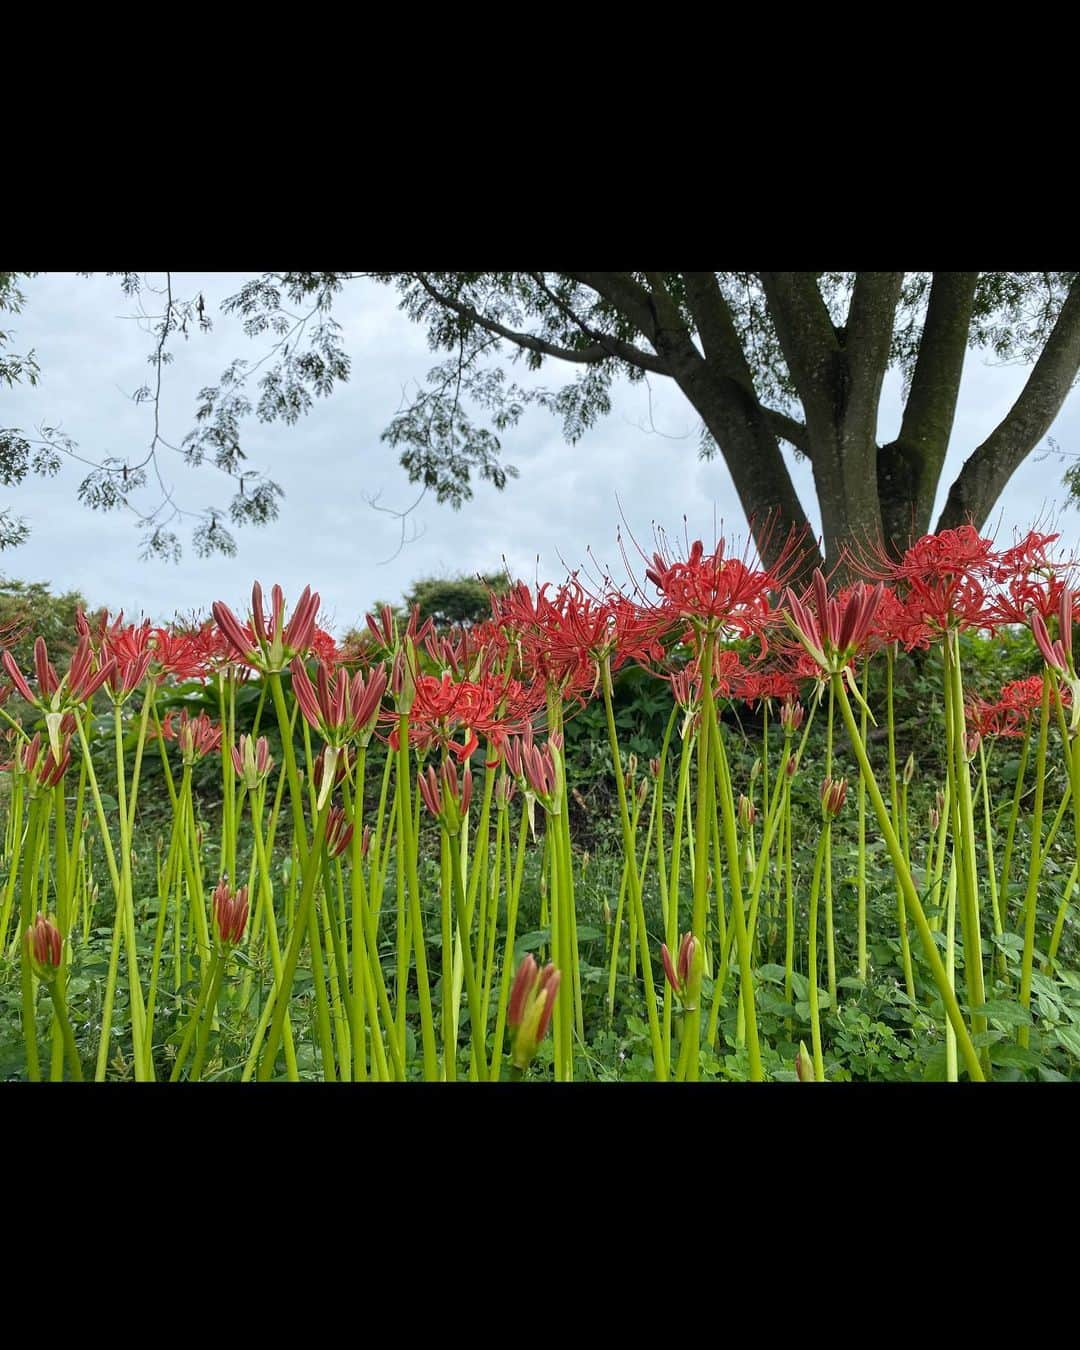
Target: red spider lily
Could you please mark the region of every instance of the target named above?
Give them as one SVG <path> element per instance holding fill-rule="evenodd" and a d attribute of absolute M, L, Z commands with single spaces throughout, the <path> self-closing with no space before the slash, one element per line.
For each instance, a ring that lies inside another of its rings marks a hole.
<path fill-rule="evenodd" d="M 673 618 L 681 618 L 704 630 L 759 637 L 763 654 L 766 649 L 765 630 L 771 613 L 769 595 L 782 589 L 797 569 L 800 559 L 800 535 L 793 530 L 788 536 L 773 565 L 769 569 L 755 563 L 752 547 L 749 543 L 743 557 L 725 556 L 726 542 L 722 537 L 711 554 L 706 554 L 703 541 L 697 540 L 691 546 L 685 562 L 656 551 L 645 576 L 660 591 L 662 608 Z"/>
<path fill-rule="evenodd" d="M 448 759 L 443 762 L 438 775 L 433 767 L 429 767 L 426 774 L 418 774 L 418 785 L 421 796 L 429 812 L 453 835 L 458 833 L 471 801 L 473 784 L 470 766 L 466 763 L 460 788 L 455 765 Z"/>
<path fill-rule="evenodd" d="M 872 589 L 859 583 L 852 587 L 845 601 L 829 598 L 824 577 L 819 569 L 814 570 L 812 584 L 813 607 L 798 598 L 791 590 L 787 589 L 785 618 L 806 651 L 823 671 L 832 674 L 846 669 L 851 659 L 867 642 L 873 630 L 874 617 L 884 590 L 880 584 Z"/>
<path fill-rule="evenodd" d="M 491 597 L 496 622 L 504 629 L 519 652 L 523 678 L 541 680 L 549 691 L 566 699 L 594 686 L 597 679 L 597 662 L 581 644 L 565 631 L 565 612 L 578 593 L 587 601 L 579 585 L 576 593 L 570 585 L 559 588 L 554 598 L 549 597 L 547 585 L 540 587 L 535 597 L 527 586 L 519 582 L 504 594 Z"/>
<path fill-rule="evenodd" d="M 1025 734 L 1026 718 L 1018 709 L 1008 706 L 1004 702 L 992 703 L 979 699 L 970 699 L 965 706 L 965 716 L 967 724 L 970 729 L 978 732 L 982 738 L 1020 737 Z M 1038 679 L 1040 702 L 1042 682 Z"/>
<path fill-rule="evenodd" d="M 247 923 L 249 911 L 248 886 L 242 886 L 236 893 L 230 890 L 227 880 L 223 878 L 213 893 L 213 919 L 215 935 L 223 948 L 227 950 L 242 941 Z"/>
<path fill-rule="evenodd" d="M 1023 717 L 1029 717 L 1039 710 L 1042 697 L 1043 682 L 1041 676 L 1032 676 L 1025 679 L 1008 682 L 1000 690 L 1000 704 Z M 1066 686 L 1060 690 L 1061 701 L 1067 706 L 1071 699 L 1070 689 Z"/>
<path fill-rule="evenodd" d="M 771 705 L 774 700 L 785 700 L 797 697 L 798 686 L 795 680 L 787 673 L 780 671 L 747 671 L 741 675 L 735 687 L 736 696 L 750 705 L 765 703 Z"/>
<path fill-rule="evenodd" d="M 159 681 L 172 674 L 182 680 L 205 678 L 211 667 L 210 654 L 203 632 L 218 633 L 211 623 L 198 630 L 173 629 L 158 627 L 152 630 L 150 644 L 153 654 L 152 668 Z"/>
<path fill-rule="evenodd" d="M 271 592 L 271 614 L 268 620 L 263 609 L 263 595 L 260 583 L 255 581 L 252 591 L 251 625 L 242 625 L 228 606 L 220 601 L 213 602 L 212 611 L 218 626 L 231 645 L 235 656 L 254 668 L 266 673 L 281 672 L 294 657 L 306 655 L 313 642 L 320 599 L 319 594 L 305 587 L 289 621 L 285 622 L 285 601 L 281 586 L 275 585 Z"/>
<path fill-rule="evenodd" d="M 988 606 L 988 587 L 994 579 L 1001 557 L 995 553 L 992 540 L 980 536 L 972 525 L 963 526 L 919 538 L 898 561 L 890 558 L 881 546 L 870 548 L 859 558 L 849 551 L 846 555 L 850 564 L 861 568 L 866 574 L 903 587 L 905 604 L 911 616 L 929 625 L 936 631 L 969 627 L 993 627 L 994 617 Z"/>
<path fill-rule="evenodd" d="M 1061 565 L 1047 557 L 1047 548 L 1061 537 L 1059 533 L 1043 534 L 1030 530 L 1017 544 L 999 554 L 994 571 L 994 579 L 1000 582 L 1006 581 L 1013 575 L 1034 572 L 1051 572 Z"/>
<path fill-rule="evenodd" d="M 514 1033 L 511 1063 L 521 1072 L 531 1063 L 550 1023 L 562 975 L 555 966 L 550 964 L 541 971 L 530 953 L 523 960 L 516 974 L 508 1003 L 507 1024 Z"/>
<path fill-rule="evenodd" d="M 48 982 L 54 980 L 61 967 L 63 941 L 61 932 L 55 922 L 39 912 L 33 924 L 27 928 L 25 935 L 25 943 L 33 972 L 38 979 Z"/>
<path fill-rule="evenodd" d="M 326 842 L 329 856 L 333 858 L 339 856 L 348 848 L 353 836 L 353 824 L 347 820 L 343 808 L 336 805 L 331 807 L 327 817 L 326 834 Z"/>
<path fill-rule="evenodd" d="M 251 792 L 255 792 L 268 775 L 273 767 L 274 762 L 269 753 L 267 738 L 261 735 L 256 742 L 253 737 L 242 733 L 238 742 L 230 749 L 234 770 L 246 789 Z"/>
<path fill-rule="evenodd" d="M 558 588 L 553 600 L 548 598 L 546 585 L 540 588 L 537 611 L 539 619 L 534 639 L 549 662 L 556 666 L 571 666 L 585 657 L 595 664 L 608 660 L 613 671 L 630 659 L 643 663 L 662 658 L 664 652 L 658 637 L 668 623 L 664 613 L 640 608 L 616 592 L 600 600 L 588 595 L 574 578 Z"/>
<path fill-rule="evenodd" d="M 316 686 L 312 685 L 303 661 L 298 658 L 291 663 L 292 687 L 302 713 L 310 725 L 321 734 L 328 744 L 339 748 L 355 739 L 363 746 L 369 744 L 387 682 L 385 669 L 381 665 L 373 668 L 366 683 L 360 671 L 351 676 L 342 668 L 332 676 L 324 663 L 320 662 L 316 673 Z"/>
<path fill-rule="evenodd" d="M 847 782 L 845 778 L 838 778 L 826 777 L 822 783 L 820 792 L 822 811 L 824 816 L 828 819 L 837 817 L 842 809 L 846 798 Z"/>
<path fill-rule="evenodd" d="M 921 604 L 917 596 L 912 597 L 906 602 L 900 598 L 895 589 L 883 584 L 881 598 L 875 615 L 874 626 L 868 642 L 870 650 L 897 643 L 909 651 L 917 648 L 928 649 L 936 635 L 935 630 L 925 620 Z"/>

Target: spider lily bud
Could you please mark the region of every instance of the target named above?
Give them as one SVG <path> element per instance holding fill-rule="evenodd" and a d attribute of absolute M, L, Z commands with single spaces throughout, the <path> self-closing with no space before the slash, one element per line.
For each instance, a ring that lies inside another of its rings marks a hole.
<path fill-rule="evenodd" d="M 795 753 L 788 756 L 784 767 L 786 775 L 789 780 L 793 778 L 798 766 L 798 757 Z"/>
<path fill-rule="evenodd" d="M 740 827 L 744 830 L 752 829 L 756 820 L 757 812 L 754 803 L 746 795 L 741 795 L 739 800 L 738 815 Z"/>
<path fill-rule="evenodd" d="M 185 765 L 191 765 L 219 747 L 222 739 L 222 727 L 214 723 L 204 711 L 194 718 L 190 718 L 186 708 L 181 713 L 180 723 L 176 735 L 182 754 L 182 760 Z"/>
<path fill-rule="evenodd" d="M 931 831 L 936 833 L 939 827 L 940 821 L 940 811 L 935 807 L 931 807 L 929 811 L 929 821 Z"/>
<path fill-rule="evenodd" d="M 416 695 L 416 681 L 415 677 L 416 657 L 412 641 L 406 638 L 395 654 L 391 671 L 390 687 L 394 698 L 396 710 L 399 715 L 405 715 L 411 711 Z"/>
<path fill-rule="evenodd" d="M 805 711 L 801 703 L 788 698 L 783 704 L 780 715 L 781 728 L 786 736 L 792 736 L 801 728 L 805 715 Z"/>
<path fill-rule="evenodd" d="M 507 1014 L 507 1023 L 514 1032 L 512 1058 L 513 1067 L 521 1071 L 528 1067 L 534 1057 L 550 1023 L 561 978 L 560 972 L 551 963 L 540 972 L 534 959 L 530 953 L 523 960 L 518 970 L 510 995 Z"/>
<path fill-rule="evenodd" d="M 660 771 L 660 761 L 659 757 L 651 757 L 649 763 L 650 775 L 655 779 L 659 777 Z"/>
<path fill-rule="evenodd" d="M 827 776 L 822 783 L 821 792 L 821 802 L 823 815 L 827 820 L 838 816 L 843 806 L 846 797 L 847 785 L 846 779 L 842 778 L 834 779 Z"/>
<path fill-rule="evenodd" d="M 459 789 L 457 770 L 452 760 L 448 759 L 443 762 L 439 773 L 432 767 L 418 775 L 418 787 L 425 805 L 431 814 L 437 818 L 450 835 L 455 835 L 459 833 L 471 801 L 473 783 L 470 765 L 466 764 Z"/>
<path fill-rule="evenodd" d="M 638 786 L 637 795 L 639 805 L 644 805 L 648 795 L 648 782 L 643 778 Z"/>
<path fill-rule="evenodd" d="M 965 749 L 967 758 L 970 762 L 978 754 L 981 743 L 981 734 L 976 730 L 970 732 L 966 735 L 965 742 Z"/>
<path fill-rule="evenodd" d="M 245 885 L 233 894 L 230 890 L 227 880 L 223 878 L 213 893 L 213 917 L 215 934 L 221 947 L 227 951 L 242 940 L 246 928 L 249 910 L 248 889 Z"/>
<path fill-rule="evenodd" d="M 807 1049 L 804 1042 L 800 1042 L 795 1061 L 795 1069 L 799 1082 L 816 1082 L 812 1058 Z"/>
<path fill-rule="evenodd" d="M 915 773 L 915 760 L 914 755 L 912 752 L 905 763 L 903 774 L 903 782 L 905 786 L 910 785 Z"/>
<path fill-rule="evenodd" d="M 759 755 L 755 760 L 751 770 L 750 779 L 751 785 L 760 777 L 762 770 L 762 760 Z"/>
<path fill-rule="evenodd" d="M 353 834 L 353 825 L 347 821 L 342 806 L 332 806 L 328 815 L 326 831 L 326 842 L 330 857 L 338 857 L 345 851 L 351 841 Z"/>
<path fill-rule="evenodd" d="M 26 949 L 34 975 L 40 980 L 50 984 L 55 979 L 62 962 L 62 936 L 56 923 L 39 912 L 33 925 L 26 930 L 25 939 Z"/>
<path fill-rule="evenodd" d="M 263 593 L 260 583 L 255 582 L 252 589 L 252 620 L 250 628 L 242 625 L 229 607 L 220 601 L 214 602 L 212 612 L 219 629 L 237 656 L 249 665 L 266 673 L 280 673 L 294 657 L 302 657 L 310 649 L 321 597 L 306 586 L 287 624 L 284 618 L 285 602 L 281 586 L 272 587 L 271 600 L 272 617 L 268 626 L 263 607 Z"/>
<path fill-rule="evenodd" d="M 684 1011 L 693 1011 L 696 1006 L 695 999 L 700 986 L 704 960 L 704 947 L 690 931 L 681 938 L 677 959 L 674 963 L 666 944 L 662 945 L 661 952 L 665 975 Z"/>
<path fill-rule="evenodd" d="M 274 766 L 269 752 L 267 737 L 260 736 L 257 741 L 247 734 L 242 734 L 237 745 L 233 745 L 231 753 L 234 768 L 238 777 L 248 791 L 255 792 Z"/>

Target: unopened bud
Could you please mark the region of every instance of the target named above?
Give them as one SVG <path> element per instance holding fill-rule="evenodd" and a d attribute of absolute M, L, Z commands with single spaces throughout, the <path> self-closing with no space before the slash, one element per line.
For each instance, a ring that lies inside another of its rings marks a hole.
<path fill-rule="evenodd" d="M 666 944 L 662 944 L 661 953 L 666 978 L 685 1011 L 693 1011 L 696 1006 L 696 997 L 700 987 L 704 958 L 704 947 L 694 936 L 692 932 L 686 932 L 681 939 L 677 959 L 673 961 Z"/>
<path fill-rule="evenodd" d="M 55 979 L 62 962 L 62 936 L 56 923 L 39 912 L 33 925 L 26 930 L 25 939 L 27 952 L 34 975 L 40 980 L 50 983 Z"/>
<path fill-rule="evenodd" d="M 822 783 L 821 792 L 821 800 L 823 815 L 827 818 L 834 818 L 839 815 L 846 797 L 847 785 L 846 779 L 842 778 L 834 779 L 827 776 Z"/>
<path fill-rule="evenodd" d="M 507 1024 L 513 1031 L 512 1064 L 520 1071 L 528 1067 L 534 1057 L 550 1023 L 561 976 L 555 965 L 548 964 L 541 972 L 530 953 L 523 960 L 518 970 L 510 995 L 507 1013 Z"/>
<path fill-rule="evenodd" d="M 751 770 L 750 781 L 752 783 L 756 782 L 762 771 L 762 760 L 759 755 L 755 760 Z"/>
<path fill-rule="evenodd" d="M 650 774 L 654 779 L 658 777 L 660 773 L 660 761 L 659 757 L 651 757 L 649 763 Z"/>
<path fill-rule="evenodd" d="M 234 893 L 230 890 L 227 879 L 223 878 L 213 893 L 213 918 L 215 935 L 223 948 L 228 949 L 239 943 L 242 939 L 246 928 L 249 910 L 248 889 L 245 885 Z"/>
<path fill-rule="evenodd" d="M 909 785 L 914 777 L 915 769 L 915 761 L 914 754 L 911 753 L 906 761 L 903 772 L 903 781 L 904 785 Z"/>
<path fill-rule="evenodd" d="M 931 807 L 929 813 L 929 819 L 931 831 L 936 833 L 939 827 L 940 821 L 940 813 L 936 807 Z"/>
<path fill-rule="evenodd" d="M 756 808 L 753 802 L 746 795 L 741 795 L 739 801 L 738 815 L 740 827 L 744 830 L 748 830 L 752 828 L 756 820 Z"/>
<path fill-rule="evenodd" d="M 807 1049 L 804 1042 L 800 1042 L 799 1049 L 796 1056 L 795 1063 L 796 1074 L 800 1082 L 815 1082 L 815 1076 L 812 1058 Z"/>

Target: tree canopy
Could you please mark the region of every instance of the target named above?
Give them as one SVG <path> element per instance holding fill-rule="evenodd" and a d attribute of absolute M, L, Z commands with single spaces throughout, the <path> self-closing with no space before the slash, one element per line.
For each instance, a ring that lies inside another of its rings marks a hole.
<path fill-rule="evenodd" d="M 276 517 L 281 487 L 246 464 L 242 438 L 249 420 L 294 422 L 350 375 L 350 361 L 333 307 L 347 286 L 365 277 L 395 289 L 401 310 L 423 327 L 438 360 L 417 397 L 394 416 L 382 437 L 398 450 L 408 478 L 456 508 L 469 500 L 476 478 L 503 488 L 517 471 L 502 458 L 502 437 L 532 404 L 560 417 L 564 434 L 574 442 L 610 410 L 613 382 L 657 376 L 673 380 L 700 418 L 700 455 L 722 456 L 764 553 L 777 549 L 786 529 L 808 523 L 781 447 L 809 460 L 822 520 L 826 561 L 834 563 L 846 538 L 871 536 L 897 548 L 927 530 L 986 520 L 1012 474 L 1048 433 L 1080 369 L 1080 272 L 266 272 L 250 278 L 221 305 L 264 350 L 258 361 L 238 357 L 200 396 L 191 429 L 178 448 L 190 463 L 212 465 L 230 480 L 231 501 L 197 514 L 192 540 L 198 553 L 235 552 L 230 525 L 263 524 Z M 1031 366 L 1019 398 L 981 444 L 970 446 L 937 522 L 931 516 L 955 417 L 964 357 L 971 348 Z M 157 296 L 151 382 L 135 395 L 155 406 L 174 337 L 212 323 L 202 296 L 175 297 L 170 277 L 152 287 L 145 273 L 114 273 L 128 296 Z M 134 491 L 145 486 L 162 439 L 155 415 L 153 439 L 144 455 L 94 463 L 79 492 L 97 510 L 131 505 Z M 30 472 L 51 473 L 75 445 L 44 430 L 36 439 L 16 429 L 0 430 L 0 483 L 13 484 Z M 177 556 L 179 508 L 167 501 L 140 516 L 149 555 Z M 899 433 L 885 445 L 876 440 L 883 376 L 893 367 L 903 372 L 904 406 Z M 514 381 L 503 358 L 508 352 L 533 371 L 549 365 L 566 376 L 555 388 Z M 9 336 L 0 331 L 0 380 L 35 379 L 35 359 L 4 352 Z M 18 273 L 0 273 L 0 310 L 19 309 Z M 0 515 L 0 545 L 19 537 L 20 523 Z"/>

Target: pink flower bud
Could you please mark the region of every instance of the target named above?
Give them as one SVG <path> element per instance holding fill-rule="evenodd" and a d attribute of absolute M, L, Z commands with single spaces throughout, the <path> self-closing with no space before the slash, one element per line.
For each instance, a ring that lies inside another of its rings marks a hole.
<path fill-rule="evenodd" d="M 62 936 L 56 923 L 39 912 L 33 925 L 28 928 L 25 936 L 26 946 L 34 973 L 40 979 L 47 981 L 53 980 L 60 968 L 62 960 Z"/>
<path fill-rule="evenodd" d="M 247 923 L 249 909 L 248 888 L 244 886 L 234 893 L 230 891 L 227 880 L 223 878 L 213 893 L 213 916 L 215 933 L 220 944 L 227 949 L 239 943 L 243 938 Z"/>
<path fill-rule="evenodd" d="M 842 778 L 834 779 L 827 776 L 821 786 L 821 800 L 823 815 L 827 818 L 834 818 L 839 815 L 846 797 L 847 785 L 846 779 Z"/>

